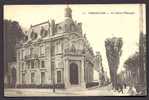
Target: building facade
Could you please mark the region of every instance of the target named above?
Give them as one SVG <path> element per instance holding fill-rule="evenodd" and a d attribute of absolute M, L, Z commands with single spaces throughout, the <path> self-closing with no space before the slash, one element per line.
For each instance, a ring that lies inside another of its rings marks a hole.
<path fill-rule="evenodd" d="M 85 87 L 85 84 L 93 81 L 93 75 L 95 56 L 93 52 L 93 50 L 88 41 L 86 37 L 82 32 L 82 23 L 75 22 L 72 18 L 72 12 L 71 8 L 67 7 L 66 9 L 65 7 L 65 18 L 63 22 L 57 23 L 56 24 L 54 20 L 44 22 L 36 25 L 32 25 L 26 34 L 24 40 L 19 42 L 16 46 L 17 58 L 16 67 L 17 75 L 17 82 L 16 84 L 53 84 L 54 81 L 55 83 L 56 84 L 65 84 L 66 89 L 67 88 L 76 85 L 83 87 Z"/>

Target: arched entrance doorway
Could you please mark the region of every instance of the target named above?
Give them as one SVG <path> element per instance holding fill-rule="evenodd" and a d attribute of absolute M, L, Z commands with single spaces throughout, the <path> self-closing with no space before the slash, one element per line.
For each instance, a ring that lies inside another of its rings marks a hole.
<path fill-rule="evenodd" d="M 70 66 L 70 72 L 69 70 L 70 74 L 69 73 L 70 77 L 70 82 L 73 86 L 74 83 L 74 85 L 77 84 L 78 84 L 78 65 L 74 63 L 71 63 Z"/>

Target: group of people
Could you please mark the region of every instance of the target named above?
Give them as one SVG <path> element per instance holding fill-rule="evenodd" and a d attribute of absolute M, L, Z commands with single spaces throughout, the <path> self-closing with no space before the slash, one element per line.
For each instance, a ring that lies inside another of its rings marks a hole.
<path fill-rule="evenodd" d="M 121 93 L 125 92 L 122 90 L 127 88 L 125 87 L 127 87 L 125 83 L 124 84 L 118 83 L 116 87 L 116 90 L 119 92 L 123 92 Z"/>
<path fill-rule="evenodd" d="M 118 83 L 116 87 L 116 89 L 120 94 L 120 91 L 123 95 L 124 94 L 128 95 L 133 96 L 137 95 L 137 92 L 134 86 L 132 85 L 127 86 L 127 84 L 125 83 L 121 84 L 123 83 Z"/>

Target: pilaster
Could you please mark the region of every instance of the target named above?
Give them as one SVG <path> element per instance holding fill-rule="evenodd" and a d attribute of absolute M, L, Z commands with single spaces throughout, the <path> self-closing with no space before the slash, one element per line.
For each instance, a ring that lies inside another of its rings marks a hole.
<path fill-rule="evenodd" d="M 81 87 L 85 88 L 85 80 L 84 77 L 85 79 L 84 72 L 84 64 L 85 66 L 84 61 L 84 57 L 81 61 L 81 74 L 80 72 L 81 76 Z"/>

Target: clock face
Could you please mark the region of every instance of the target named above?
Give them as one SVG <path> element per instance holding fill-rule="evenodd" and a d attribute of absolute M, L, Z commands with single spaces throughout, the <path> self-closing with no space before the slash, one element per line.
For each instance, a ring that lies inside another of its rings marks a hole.
<path fill-rule="evenodd" d="M 33 32 L 31 34 L 31 39 L 33 40 L 37 38 L 37 33 Z"/>

